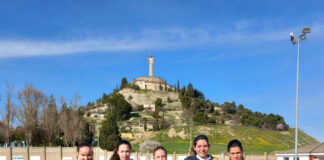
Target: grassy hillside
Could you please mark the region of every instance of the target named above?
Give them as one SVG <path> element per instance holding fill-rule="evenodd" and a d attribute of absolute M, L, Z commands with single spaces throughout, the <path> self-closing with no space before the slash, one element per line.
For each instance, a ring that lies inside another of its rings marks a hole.
<path fill-rule="evenodd" d="M 211 146 L 210 153 L 214 154 L 218 154 L 223 152 L 226 153 L 226 146 L 229 141 L 233 139 L 239 139 L 243 143 L 244 149 L 246 154 L 262 154 L 265 152 L 270 152 L 290 149 L 294 147 L 294 129 L 290 129 L 289 131 L 285 131 L 263 130 L 250 127 L 242 126 L 238 126 L 234 127 L 223 125 L 214 125 L 210 126 L 192 126 L 192 134 L 193 138 L 200 134 L 204 134 L 208 136 L 210 140 Z M 186 126 L 184 127 L 177 127 L 159 131 L 150 133 L 150 139 L 158 141 L 164 146 L 165 146 L 170 153 L 176 152 L 179 153 L 188 153 L 189 149 L 190 137 L 190 127 Z M 299 145 L 302 146 L 315 143 L 318 142 L 313 138 L 301 131 L 299 131 Z M 138 150 L 139 143 L 143 143 L 144 139 L 140 140 L 133 141 L 134 146 L 135 150 Z"/>

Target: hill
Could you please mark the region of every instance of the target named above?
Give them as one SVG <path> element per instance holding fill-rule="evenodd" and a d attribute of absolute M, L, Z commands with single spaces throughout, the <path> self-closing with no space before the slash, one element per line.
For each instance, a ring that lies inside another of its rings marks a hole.
<path fill-rule="evenodd" d="M 103 98 L 97 100 L 97 104 L 87 106 L 88 110 L 84 112 L 84 118 L 91 122 L 98 118 L 105 119 L 106 113 L 113 113 L 121 107 L 120 104 L 132 105 L 133 112 L 120 112 L 118 117 L 129 117 L 122 120 L 118 120 L 118 129 L 121 134 L 122 138 L 130 140 L 134 147 L 135 151 L 139 151 L 139 144 L 143 142 L 147 139 L 158 141 L 171 152 L 184 153 L 189 153 L 191 134 L 193 139 L 196 135 L 205 134 L 210 138 L 211 148 L 210 153 L 215 154 L 226 153 L 226 146 L 229 141 L 233 139 L 238 139 L 242 141 L 246 154 L 262 154 L 265 152 L 271 152 L 290 149 L 294 147 L 294 129 L 289 128 L 282 116 L 271 113 L 267 114 L 245 108 L 243 104 L 236 105 L 235 101 L 221 104 L 206 100 L 204 94 L 198 90 L 193 88 L 193 84 L 188 84 L 188 86 L 175 92 L 163 91 L 153 91 L 145 89 L 135 89 L 127 87 L 116 91 L 109 95 L 104 94 Z M 302 146 L 317 143 L 317 140 L 299 130 L 299 146 Z M 146 106 L 154 105 L 154 108 L 146 108 Z M 192 125 L 191 130 L 188 124 Z M 118 96 L 119 99 L 113 98 Z"/>
<path fill-rule="evenodd" d="M 271 152 L 290 149 L 294 147 L 294 129 L 290 129 L 286 131 L 264 130 L 251 127 L 243 126 L 214 125 L 202 125 L 200 126 L 192 126 L 192 139 L 196 136 L 200 134 L 204 134 L 208 136 L 210 141 L 211 145 L 210 153 L 215 154 L 226 153 L 226 146 L 229 141 L 233 139 L 238 139 L 243 142 L 244 149 L 246 154 L 262 154 L 265 152 Z M 146 132 L 142 138 L 132 140 L 135 150 L 138 150 L 139 146 L 144 140 L 148 138 L 152 140 L 159 141 L 170 153 L 174 152 L 179 153 L 188 153 L 189 149 L 190 137 L 190 126 L 179 126 L 177 127 L 171 128 L 153 132 Z M 302 146 L 311 144 L 318 143 L 318 141 L 305 133 L 299 130 L 299 146 Z"/>

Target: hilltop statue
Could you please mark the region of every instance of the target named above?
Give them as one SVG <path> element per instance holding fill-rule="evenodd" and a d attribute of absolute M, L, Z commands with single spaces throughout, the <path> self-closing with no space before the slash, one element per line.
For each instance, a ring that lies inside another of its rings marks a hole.
<path fill-rule="evenodd" d="M 153 59 L 152 55 L 151 53 L 149 59 L 148 57 L 149 69 L 149 76 L 152 77 L 153 75 L 153 71 L 154 57 Z"/>
<path fill-rule="evenodd" d="M 148 57 L 149 69 L 149 76 L 146 76 L 135 79 L 132 83 L 138 86 L 139 86 L 140 89 L 144 89 L 156 91 L 175 91 L 175 87 L 172 86 L 167 84 L 167 82 L 161 78 L 153 76 L 153 69 L 154 59 L 151 53 L 149 59 Z"/>
<path fill-rule="evenodd" d="M 167 83 L 166 81 L 159 77 L 154 76 L 153 71 L 154 58 L 153 57 L 151 53 L 150 56 L 147 58 L 149 66 L 149 75 L 147 76 L 137 78 L 131 82 L 130 81 L 130 86 L 137 86 L 141 90 L 147 90 L 144 92 L 140 92 L 136 90 L 127 87 L 119 91 L 119 93 L 123 95 L 126 99 L 132 106 L 132 107 L 136 107 L 140 105 L 142 105 L 145 110 L 149 110 L 154 111 L 155 109 L 155 102 L 157 98 L 161 98 L 163 102 L 167 102 L 169 100 L 168 99 L 172 101 L 179 101 L 179 95 L 176 91 L 175 87 L 168 84 Z"/>

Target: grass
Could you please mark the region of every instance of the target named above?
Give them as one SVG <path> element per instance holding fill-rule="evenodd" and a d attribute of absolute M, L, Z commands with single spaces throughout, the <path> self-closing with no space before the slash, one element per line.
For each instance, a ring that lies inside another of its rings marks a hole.
<path fill-rule="evenodd" d="M 233 139 L 239 139 L 242 143 L 246 154 L 264 154 L 264 152 L 270 153 L 276 151 L 288 150 L 294 147 L 294 130 L 290 129 L 289 131 L 283 132 L 276 131 L 272 130 L 264 130 L 251 127 L 242 126 L 238 126 L 234 127 L 223 125 L 210 125 L 206 126 L 192 126 L 192 134 L 193 138 L 198 135 L 203 134 L 207 135 L 211 144 L 209 153 L 214 154 L 227 153 L 226 148 L 229 141 Z M 173 128 L 176 134 L 172 136 L 169 135 L 169 129 L 162 130 L 158 131 L 155 137 L 151 138 L 153 140 L 158 141 L 171 153 L 175 152 L 185 154 L 189 152 L 190 136 L 190 130 L 188 126 L 178 127 Z M 299 131 L 300 141 L 300 146 L 316 143 L 317 141 L 313 138 L 301 131 Z M 135 144 L 133 148 L 139 151 L 139 144 Z M 181 136 L 178 134 L 182 134 Z"/>
<path fill-rule="evenodd" d="M 251 146 L 244 146 L 244 153 L 248 155 L 263 155 L 264 153 L 265 152 L 270 153 L 276 151 L 286 150 L 290 148 L 273 147 L 269 147 Z M 188 142 L 186 143 L 172 143 L 162 142 L 161 145 L 167 149 L 167 150 L 170 154 L 175 152 L 181 154 L 185 154 L 189 153 L 189 146 L 190 146 Z M 227 145 L 221 144 L 211 144 L 211 146 L 209 152 L 211 154 L 220 154 L 222 153 L 226 154 L 227 152 Z M 131 147 L 133 147 L 133 151 L 139 151 L 139 144 L 136 144 Z"/>

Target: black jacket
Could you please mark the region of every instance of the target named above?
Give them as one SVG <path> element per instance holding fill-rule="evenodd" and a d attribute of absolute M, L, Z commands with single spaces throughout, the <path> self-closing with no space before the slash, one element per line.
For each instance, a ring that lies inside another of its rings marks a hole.
<path fill-rule="evenodd" d="M 197 155 L 192 155 L 194 156 L 189 156 L 184 159 L 185 160 L 200 160 L 195 156 Z M 213 157 L 210 155 L 207 156 L 211 156 L 211 160 L 219 160 L 217 158 Z"/>

